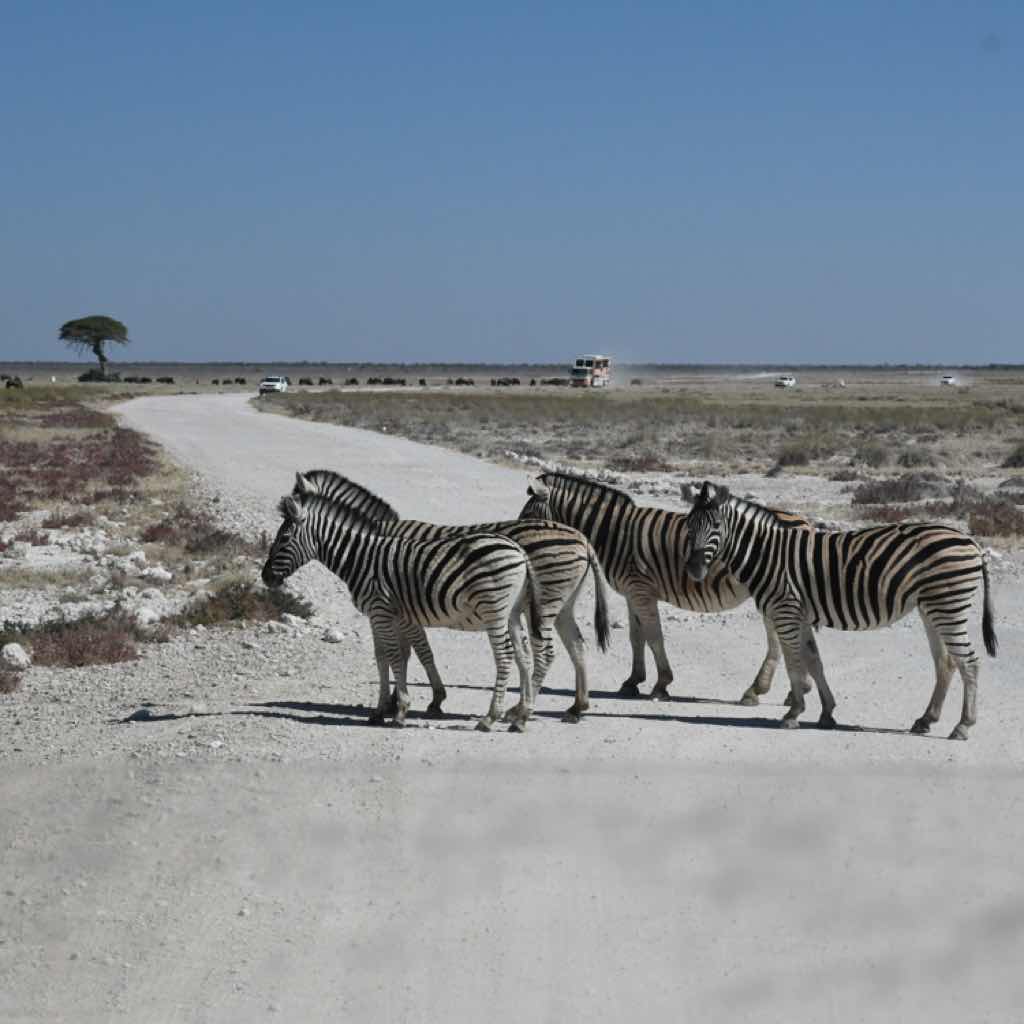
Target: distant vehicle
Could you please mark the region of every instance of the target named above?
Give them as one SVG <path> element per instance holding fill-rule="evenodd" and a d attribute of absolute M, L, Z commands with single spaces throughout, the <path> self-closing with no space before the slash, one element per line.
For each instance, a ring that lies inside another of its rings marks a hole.
<path fill-rule="evenodd" d="M 951 375 L 943 375 L 940 380 L 940 385 L 945 386 L 957 386 L 959 382 L 955 376 Z"/>
<path fill-rule="evenodd" d="M 576 358 L 575 363 L 570 369 L 569 373 L 571 385 L 575 387 L 607 387 L 610 383 L 610 358 L 603 355 L 585 354 Z"/>
<path fill-rule="evenodd" d="M 266 376 L 259 382 L 259 394 L 275 393 L 282 393 L 287 391 L 289 382 L 286 377 L 280 376 Z"/>
<path fill-rule="evenodd" d="M 795 377 L 791 375 L 779 375 L 774 382 L 776 387 L 787 388 L 795 387 L 797 382 Z"/>

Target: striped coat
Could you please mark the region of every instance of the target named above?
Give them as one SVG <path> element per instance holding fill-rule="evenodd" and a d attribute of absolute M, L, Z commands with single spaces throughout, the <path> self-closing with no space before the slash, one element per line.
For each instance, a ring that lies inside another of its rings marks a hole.
<path fill-rule="evenodd" d="M 609 486 L 568 473 L 548 472 L 537 478 L 528 488 L 529 498 L 519 518 L 546 517 L 574 526 L 589 538 L 596 551 L 610 585 L 627 600 L 632 651 L 632 672 L 619 689 L 622 696 L 639 696 L 639 684 L 646 679 L 645 646 L 650 646 L 658 669 L 658 680 L 650 695 L 654 700 L 665 696 L 674 676 L 665 651 L 658 601 L 696 612 L 719 612 L 733 609 L 749 598 L 749 590 L 721 566 L 697 583 L 685 573 L 685 550 L 688 537 L 687 515 L 636 504 L 628 494 Z M 757 704 L 759 696 L 769 690 L 781 650 L 770 623 L 765 620 L 768 650 L 754 682 L 740 698 L 744 704 Z"/>
<path fill-rule="evenodd" d="M 308 561 L 318 560 L 346 583 L 356 607 L 370 618 L 380 682 L 379 704 L 371 720 L 382 722 L 388 708 L 388 669 L 395 674 L 397 689 L 396 724 L 403 724 L 409 704 L 405 674 L 412 634 L 428 626 L 487 632 L 498 671 L 490 708 L 477 727 L 487 731 L 503 714 L 505 693 L 513 661 L 518 664 L 521 686 L 529 692 L 529 669 L 518 622 L 526 610 L 535 629 L 540 616 L 528 561 L 520 546 L 504 537 L 483 533 L 424 541 L 380 534 L 375 522 L 317 495 L 298 498 L 290 495 L 281 500 L 282 522 L 261 574 L 267 586 L 277 586 Z M 512 720 L 513 730 L 525 729 L 525 714 Z"/>
<path fill-rule="evenodd" d="M 926 732 L 939 717 L 953 672 L 959 670 L 965 688 L 962 715 L 950 738 L 965 739 L 976 718 L 978 660 L 967 629 L 969 613 L 980 584 L 983 590 L 982 634 L 987 652 L 994 657 L 997 648 L 987 558 L 975 540 L 956 529 L 937 523 L 905 523 L 846 531 L 814 531 L 801 519 L 729 495 L 728 490 L 705 483 L 692 512 L 686 571 L 698 580 L 720 565 L 748 587 L 760 609 L 773 622 L 782 644 L 792 688 L 792 704 L 782 723 L 792 727 L 804 709 L 804 682 L 809 670 L 822 700 L 822 725 L 832 725 L 834 703 L 811 629 L 820 625 L 843 630 L 865 630 L 890 625 L 917 609 L 926 628 L 937 677 L 930 704 L 912 727 L 915 732 Z"/>
<path fill-rule="evenodd" d="M 538 629 L 541 640 L 535 651 L 530 693 L 521 694 L 520 704 L 511 710 L 510 715 L 529 714 L 554 658 L 553 629 L 557 631 L 574 665 L 576 698 L 563 717 L 568 721 L 577 721 L 590 705 L 583 637 L 575 621 L 574 607 L 588 569 L 593 572 L 595 591 L 595 633 L 601 650 L 607 649 L 610 634 L 605 586 L 597 555 L 584 536 L 565 524 L 547 521 L 509 521 L 467 525 L 439 525 L 410 520 L 400 520 L 396 511 L 385 501 L 353 481 L 333 471 L 319 469 L 297 474 L 293 496 L 318 494 L 379 522 L 382 534 L 422 540 L 484 532 L 502 535 L 516 542 L 525 551 L 535 578 L 540 615 Z M 446 693 L 425 636 L 421 631 L 412 644 L 429 677 L 434 695 L 427 715 L 438 716 Z"/>

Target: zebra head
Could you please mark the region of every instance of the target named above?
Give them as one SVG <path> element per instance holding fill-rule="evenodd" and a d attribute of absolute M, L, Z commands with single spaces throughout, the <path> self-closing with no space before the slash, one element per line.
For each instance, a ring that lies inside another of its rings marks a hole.
<path fill-rule="evenodd" d="M 705 480 L 687 520 L 687 530 L 685 570 L 694 581 L 702 581 L 706 576 L 710 565 L 718 555 L 723 539 L 723 524 L 722 507 L 729 499 L 729 492 L 727 487 L 718 487 Z"/>
<path fill-rule="evenodd" d="M 284 519 L 272 544 L 262 572 L 262 580 L 269 588 L 276 588 L 288 577 L 303 565 L 317 556 L 315 540 L 308 526 L 307 511 L 302 502 L 290 494 L 280 500 L 278 508 Z"/>
<path fill-rule="evenodd" d="M 538 478 L 528 486 L 528 500 L 518 516 L 518 520 L 535 519 L 541 519 L 546 520 L 554 518 L 550 508 L 550 492 L 547 486 Z"/>

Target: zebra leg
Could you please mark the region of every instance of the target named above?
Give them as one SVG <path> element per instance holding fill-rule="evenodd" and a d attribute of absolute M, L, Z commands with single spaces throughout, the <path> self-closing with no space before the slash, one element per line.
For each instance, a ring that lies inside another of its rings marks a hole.
<path fill-rule="evenodd" d="M 410 654 L 410 646 L 404 635 L 400 635 L 398 640 L 399 650 L 399 656 L 402 667 L 403 677 L 407 674 L 407 667 Z M 396 688 L 391 694 L 388 704 L 387 713 L 393 717 L 398 714 L 400 705 L 399 701 L 397 681 L 398 681 L 398 670 L 397 666 L 393 666 L 396 684 Z"/>
<path fill-rule="evenodd" d="M 806 680 L 807 670 L 804 660 L 801 640 L 803 635 L 804 623 L 797 606 L 793 615 L 784 618 L 774 617 L 774 625 L 780 640 L 790 682 L 791 702 L 789 708 L 779 723 L 782 728 L 799 728 L 798 719 L 805 709 L 805 700 L 804 695 L 808 689 Z"/>
<path fill-rule="evenodd" d="M 763 662 L 752 684 L 741 696 L 739 703 L 746 706 L 759 705 L 759 697 L 769 692 L 778 663 L 782 655 L 780 643 L 776 632 L 769 618 L 765 617 L 763 620 L 766 632 L 767 642 L 767 651 Z"/>
<path fill-rule="evenodd" d="M 395 691 L 394 695 L 396 708 L 394 715 L 394 725 L 399 728 L 404 727 L 405 718 L 410 705 L 410 700 L 407 685 L 407 673 L 410 649 L 407 642 L 399 642 L 399 658 L 392 666 L 395 677 Z"/>
<path fill-rule="evenodd" d="M 640 697 L 639 684 L 645 681 L 646 675 L 645 655 L 646 651 L 643 627 L 637 611 L 636 605 L 632 598 L 626 596 L 629 627 L 629 634 L 632 653 L 632 669 L 629 677 L 622 683 L 618 692 L 618 696 L 624 698 L 636 698 Z"/>
<path fill-rule="evenodd" d="M 578 723 L 583 713 L 589 709 L 589 691 L 584 653 L 585 645 L 583 636 L 575 620 L 573 602 L 569 601 L 560 611 L 555 621 L 555 626 L 573 664 L 575 675 L 575 701 L 563 716 L 563 721 Z"/>
<path fill-rule="evenodd" d="M 649 697 L 655 701 L 668 697 L 668 686 L 673 682 L 673 673 L 669 664 L 665 650 L 663 635 L 657 599 L 652 597 L 649 601 L 645 601 L 638 609 L 647 642 L 650 646 L 658 669 L 658 680 Z"/>
<path fill-rule="evenodd" d="M 976 705 L 977 681 L 979 666 L 977 657 L 972 650 L 967 657 L 958 659 L 957 663 L 963 682 L 964 689 L 962 715 L 960 721 L 951 733 L 949 739 L 967 740 L 967 730 L 976 723 Z"/>
<path fill-rule="evenodd" d="M 807 624 L 804 628 L 804 647 L 810 672 L 815 682 L 822 707 L 821 714 L 819 718 L 819 727 L 831 729 L 837 727 L 833 714 L 835 706 L 835 700 L 826 680 L 823 665 L 811 627 Z"/>
<path fill-rule="evenodd" d="M 512 640 L 507 622 L 500 626 L 487 630 L 496 665 L 496 680 L 491 703 L 488 713 L 478 721 L 476 728 L 480 731 L 490 731 L 494 723 L 501 718 L 504 706 L 506 688 L 511 669 L 511 664 L 515 657 Z"/>
<path fill-rule="evenodd" d="M 935 667 L 936 680 L 930 701 L 923 714 L 912 725 L 911 732 L 918 735 L 928 733 L 932 724 L 939 720 L 949 685 L 956 668 L 956 663 L 948 651 L 938 630 L 926 614 L 922 611 L 921 616 L 925 627 Z"/>
<path fill-rule="evenodd" d="M 522 627 L 522 620 L 516 615 L 515 620 L 519 634 L 518 638 L 513 634 L 513 641 L 516 645 L 516 658 L 520 676 L 520 701 L 505 712 L 503 720 L 511 723 L 526 719 L 532 715 L 537 695 L 541 692 L 547 672 L 554 659 L 554 648 L 552 636 L 552 627 L 550 619 L 542 619 L 539 629 L 542 639 L 532 641 L 527 638 Z M 527 682 L 523 682 L 524 668 L 527 674 Z M 533 663 L 532 677 L 530 671 L 531 654 Z"/>
<path fill-rule="evenodd" d="M 514 613 L 509 622 L 509 630 L 513 653 L 518 669 L 520 684 L 520 701 L 504 715 L 504 720 L 510 723 L 509 732 L 521 732 L 525 730 L 527 721 L 532 715 L 534 703 L 534 692 L 530 671 L 529 658 L 527 654 L 528 645 L 524 641 L 521 625 L 521 617 Z M 550 635 L 538 645 L 545 648 L 550 647 Z"/>
<path fill-rule="evenodd" d="M 369 715 L 370 724 L 380 725 L 384 724 L 388 709 L 389 687 L 389 660 L 385 643 L 378 625 L 371 620 L 371 627 L 373 635 L 375 657 L 377 664 L 379 676 L 379 694 L 377 708 Z"/>
<path fill-rule="evenodd" d="M 433 719 L 443 718 L 442 702 L 446 699 L 447 693 L 435 664 L 434 658 L 424 629 L 417 624 L 410 623 L 406 626 L 408 639 L 427 675 L 432 689 L 432 699 L 426 711 L 426 717 Z"/>

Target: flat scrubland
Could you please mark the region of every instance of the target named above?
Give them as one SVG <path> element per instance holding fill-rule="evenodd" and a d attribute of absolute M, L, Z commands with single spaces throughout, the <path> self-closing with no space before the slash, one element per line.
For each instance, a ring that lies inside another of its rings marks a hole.
<path fill-rule="evenodd" d="M 0 390 L 0 646 L 18 642 L 29 652 L 34 664 L 71 667 L 134 660 L 144 643 L 168 640 L 174 631 L 211 623 L 264 620 L 304 609 L 253 584 L 253 568 L 265 553 L 266 537 L 244 537 L 224 528 L 181 470 L 141 433 L 121 426 L 105 407 L 119 392 L 106 386 L 42 386 Z M 11 691 L 18 685 L 20 674 L 0 664 L 0 690 Z"/>
<path fill-rule="evenodd" d="M 777 389 L 767 377 L 701 375 L 601 391 L 537 388 L 500 389 L 382 390 L 370 394 L 350 388 L 266 396 L 257 407 L 319 422 L 344 424 L 443 446 L 493 460 L 592 473 L 628 488 L 661 477 L 663 493 L 676 489 L 670 481 L 745 475 L 804 478 L 812 507 L 816 479 L 842 484 L 847 499 L 820 511 L 858 521 L 893 521 L 924 516 L 956 520 L 982 536 L 1016 537 L 1024 533 L 1024 516 L 1015 501 L 1024 487 L 1024 374 L 976 371 L 961 387 L 939 387 L 937 375 L 875 372 L 839 383 L 833 373 L 802 374 L 799 388 Z"/>

